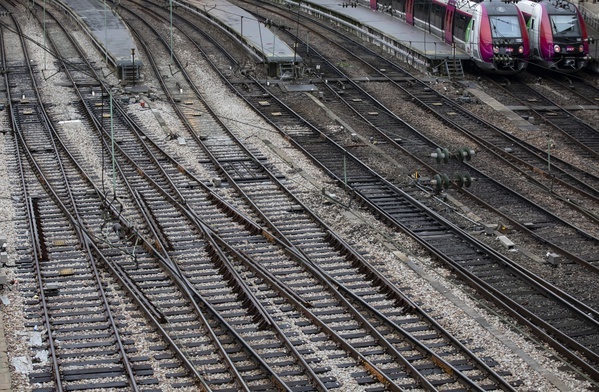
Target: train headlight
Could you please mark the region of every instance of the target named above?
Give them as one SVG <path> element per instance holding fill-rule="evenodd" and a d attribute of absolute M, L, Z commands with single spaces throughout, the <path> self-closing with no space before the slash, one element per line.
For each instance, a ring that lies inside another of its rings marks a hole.
<path fill-rule="evenodd" d="M 519 46 L 518 51 L 520 54 L 523 54 L 524 50 L 523 46 Z"/>
<path fill-rule="evenodd" d="M 500 53 L 499 52 L 499 48 L 498 46 L 494 46 L 493 48 L 493 52 L 496 54 Z"/>
<path fill-rule="evenodd" d="M 560 53 L 561 51 L 561 47 L 558 45 L 554 45 L 554 52 L 556 53 Z"/>

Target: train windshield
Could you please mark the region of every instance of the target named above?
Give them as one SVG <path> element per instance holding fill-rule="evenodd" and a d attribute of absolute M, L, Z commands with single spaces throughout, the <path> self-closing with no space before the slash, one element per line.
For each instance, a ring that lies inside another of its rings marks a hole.
<path fill-rule="evenodd" d="M 568 37 L 573 37 L 580 36 L 580 30 L 577 15 L 550 15 L 552 29 L 554 36 L 556 35 Z"/>
<path fill-rule="evenodd" d="M 519 20 L 517 16 L 489 16 L 493 38 L 516 38 L 521 37 L 521 32 L 520 27 Z"/>

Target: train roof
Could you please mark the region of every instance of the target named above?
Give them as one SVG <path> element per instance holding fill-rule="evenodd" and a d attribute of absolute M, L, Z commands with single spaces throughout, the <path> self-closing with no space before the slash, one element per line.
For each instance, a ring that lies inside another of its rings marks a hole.
<path fill-rule="evenodd" d="M 518 1 L 517 5 L 522 11 L 527 13 L 531 13 L 533 8 L 537 6 L 542 4 L 549 13 L 554 14 L 572 14 L 577 12 L 577 7 L 572 3 L 567 1 L 557 0 L 545 0 L 537 1 L 525 0 L 521 0 L 523 1 Z"/>
<path fill-rule="evenodd" d="M 485 6 L 488 15 L 518 15 L 518 9 L 514 3 L 506 3 L 498 1 L 485 1 L 481 3 Z"/>
<path fill-rule="evenodd" d="M 481 1 L 463 0 L 438 0 L 439 3 L 453 5 L 460 11 L 466 13 L 471 14 L 477 6 L 482 5 L 486 9 L 488 14 L 493 15 L 514 15 L 518 13 L 516 6 L 513 3 L 500 0 L 485 0 Z"/>

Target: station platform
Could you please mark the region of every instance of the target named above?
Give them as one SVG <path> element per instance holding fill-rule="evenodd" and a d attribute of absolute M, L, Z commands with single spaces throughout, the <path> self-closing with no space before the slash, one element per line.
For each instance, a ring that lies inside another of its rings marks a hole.
<path fill-rule="evenodd" d="M 278 77 L 284 77 L 286 73 L 293 72 L 293 64 L 300 64 L 302 60 L 293 49 L 276 35 L 276 26 L 269 27 L 247 11 L 224 0 L 173 0 L 173 6 L 184 8 L 203 18 L 207 18 L 223 27 L 230 33 L 254 55 L 257 61 L 268 64 L 268 70 L 269 76 Z"/>
<path fill-rule="evenodd" d="M 139 80 L 139 69 L 142 65 L 140 54 L 130 31 L 121 18 L 113 11 L 108 2 L 99 0 L 57 0 L 57 4 L 69 13 L 89 35 L 99 50 L 104 54 L 111 64 L 119 70 L 119 76 L 122 80 L 133 81 Z"/>
<path fill-rule="evenodd" d="M 595 39 L 599 39 L 599 2 L 596 0 L 586 0 L 582 1 L 574 2 L 577 6 L 584 17 L 589 35 L 594 37 Z"/>
<path fill-rule="evenodd" d="M 363 0 L 354 1 L 355 6 L 343 6 L 344 1 L 316 0 L 302 0 L 300 4 L 304 12 L 332 20 L 356 31 L 357 35 L 370 41 L 375 41 L 389 52 L 394 54 L 411 65 L 427 71 L 433 71 L 448 60 L 468 60 L 472 57 L 464 51 L 449 44 L 439 37 L 431 34 L 424 30 L 406 23 L 403 15 L 396 13 L 392 14 L 381 10 L 371 10 L 369 1 Z M 292 7 L 298 3 L 294 0 L 277 0 Z"/>

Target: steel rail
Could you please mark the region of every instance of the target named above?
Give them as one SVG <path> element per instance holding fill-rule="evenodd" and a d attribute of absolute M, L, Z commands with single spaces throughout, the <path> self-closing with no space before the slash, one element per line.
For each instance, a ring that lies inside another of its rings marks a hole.
<path fill-rule="evenodd" d="M 119 332 L 107 298 L 93 257 L 90 257 L 90 262 L 102 300 L 107 315 L 109 319 L 122 360 L 124 366 L 127 373 L 127 378 L 131 388 L 135 391 L 139 390 L 131 364 L 126 353 L 123 340 Z M 89 248 L 80 229 L 82 225 L 81 219 L 77 210 L 65 171 L 64 167 L 58 153 L 56 152 L 56 158 L 58 162 L 60 172 L 65 184 L 71 208 L 66 206 L 60 196 L 53 191 L 50 192 L 53 196 L 56 202 L 75 224 L 75 229 L 78 234 L 80 243 L 88 250 L 88 256 L 91 256 Z M 26 153 L 26 155 L 33 168 L 37 170 L 41 182 L 49 189 L 51 186 L 49 181 L 45 180 L 45 176 L 43 171 L 34 158 L 21 132 L 15 132 Z M 38 105 L 39 115 L 46 128 L 51 136 L 57 134 L 48 116 L 42 105 Z M 24 50 L 29 70 L 32 86 L 38 102 L 42 102 L 38 87 L 31 69 L 31 64 L 25 50 Z M 23 47 L 25 48 L 24 40 L 20 28 L 15 20 L 19 33 Z M 51 329 L 48 329 L 49 339 L 53 339 L 51 336 Z M 42 286 L 40 286 L 40 294 L 44 291 Z M 56 144 L 51 147 L 57 151 Z M 38 265 L 38 274 L 41 268 Z M 35 220 L 39 222 L 40 217 Z M 51 138 L 54 144 L 55 139 Z M 37 261 L 39 264 L 39 257 Z"/>

